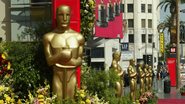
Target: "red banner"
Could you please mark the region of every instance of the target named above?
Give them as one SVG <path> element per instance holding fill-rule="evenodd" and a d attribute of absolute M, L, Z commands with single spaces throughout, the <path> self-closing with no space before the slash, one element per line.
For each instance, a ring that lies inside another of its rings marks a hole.
<path fill-rule="evenodd" d="M 80 32 L 80 0 L 52 0 L 52 14 L 53 12 L 52 17 L 52 25 L 54 29 L 56 26 L 56 11 L 57 7 L 58 7 L 63 4 L 63 5 L 67 5 L 70 6 L 71 10 L 71 15 L 70 28 L 71 28 L 76 31 L 79 32 Z M 76 71 L 77 80 L 78 88 L 80 88 L 80 74 L 81 70 L 79 66 Z"/>
<path fill-rule="evenodd" d="M 95 15 L 96 19 L 95 26 L 95 36 L 99 37 L 112 38 L 123 38 L 123 23 L 122 19 L 123 20 L 122 16 L 121 7 L 122 4 L 121 4 L 120 0 L 95 0 L 96 2 Z M 112 2 L 109 2 L 110 1 Z"/>
<path fill-rule="evenodd" d="M 176 58 L 167 58 L 167 62 L 168 68 L 169 73 L 171 82 L 171 86 L 176 86 Z"/>

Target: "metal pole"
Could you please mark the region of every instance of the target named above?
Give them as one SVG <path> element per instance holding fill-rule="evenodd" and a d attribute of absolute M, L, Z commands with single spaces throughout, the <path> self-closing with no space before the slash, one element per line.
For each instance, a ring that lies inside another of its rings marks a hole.
<path fill-rule="evenodd" d="M 155 42 L 152 42 L 152 68 L 154 71 L 154 50 Z"/>
<path fill-rule="evenodd" d="M 176 61 L 177 59 L 176 72 L 176 83 L 177 81 L 176 86 L 177 90 L 180 86 L 180 72 L 179 67 L 180 69 L 180 50 L 179 45 L 180 47 L 179 42 L 180 38 L 179 40 L 180 36 L 179 38 L 179 4 L 180 0 L 176 0 L 176 34 L 177 42 L 176 49 L 177 47 L 176 52 L 176 59 L 177 57 Z"/>
<path fill-rule="evenodd" d="M 145 40 L 145 64 L 148 64 L 147 55 L 147 38 L 148 40 L 147 34 L 147 30 L 146 28 Z"/>

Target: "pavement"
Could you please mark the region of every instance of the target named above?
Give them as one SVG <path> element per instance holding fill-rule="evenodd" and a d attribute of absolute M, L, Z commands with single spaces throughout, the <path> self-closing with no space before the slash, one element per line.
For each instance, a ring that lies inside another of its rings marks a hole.
<path fill-rule="evenodd" d="M 162 80 L 158 81 L 154 76 L 153 87 L 154 92 L 155 90 L 157 97 L 158 95 L 158 99 L 185 99 L 185 96 L 182 96 L 179 91 L 180 90 L 175 87 L 170 87 L 170 93 L 164 93 L 164 80 Z M 124 87 L 123 94 L 123 95 L 127 95 L 130 91 L 130 90 L 129 86 L 126 87 Z M 138 83 L 137 89 L 139 89 L 139 85 Z"/>
<path fill-rule="evenodd" d="M 156 95 L 157 95 L 159 99 L 185 99 L 185 96 L 182 96 L 179 91 L 180 90 L 175 87 L 171 87 L 171 89 L 170 93 L 164 93 L 164 91 L 159 92 L 158 91 Z"/>

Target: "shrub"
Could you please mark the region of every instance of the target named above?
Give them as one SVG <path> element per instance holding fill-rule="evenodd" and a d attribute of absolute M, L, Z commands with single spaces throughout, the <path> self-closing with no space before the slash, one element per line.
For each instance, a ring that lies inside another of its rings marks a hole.
<path fill-rule="evenodd" d="M 180 89 L 180 93 L 185 93 L 185 85 L 183 85 Z"/>
<path fill-rule="evenodd" d="M 14 71 L 13 76 L 12 74 L 13 81 L 14 79 L 13 83 L 12 83 L 16 93 L 22 98 L 25 98 L 28 94 L 28 90 L 32 91 L 38 87 L 38 86 L 43 84 L 44 80 L 49 79 L 50 79 L 51 75 L 52 74 L 47 65 L 44 56 L 44 54 L 41 43 L 37 42 L 6 42 L 3 47 L 8 54 L 9 56 L 9 60 L 11 60 L 11 64 Z"/>
<path fill-rule="evenodd" d="M 99 99 L 103 98 L 103 99 L 111 104 L 131 104 L 131 102 L 129 96 L 130 95 L 128 95 L 121 97 L 120 98 L 115 96 L 116 93 L 115 88 L 115 83 L 120 80 L 120 76 L 119 78 L 115 71 L 110 69 L 109 71 L 100 70 L 92 69 L 89 67 L 83 67 L 82 70 L 82 77 L 81 75 L 82 83 L 82 87 L 85 87 L 87 91 L 93 95 L 96 95 L 96 93 Z"/>

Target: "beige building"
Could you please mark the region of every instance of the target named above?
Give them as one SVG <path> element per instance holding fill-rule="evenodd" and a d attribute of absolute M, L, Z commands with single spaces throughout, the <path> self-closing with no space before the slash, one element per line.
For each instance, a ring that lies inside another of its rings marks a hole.
<path fill-rule="evenodd" d="M 136 59 L 136 63 L 142 60 L 146 63 L 150 65 L 155 69 L 157 68 L 159 52 L 159 35 L 157 29 L 157 25 L 159 24 L 160 18 L 160 13 L 159 8 L 157 11 L 157 5 L 159 4 L 159 0 L 124 0 L 124 20 L 127 21 L 127 29 L 123 39 L 122 40 L 123 43 L 129 43 L 129 48 L 127 51 L 123 51 L 123 59 L 122 57 L 124 67 L 126 68 L 127 67 L 129 63 L 128 60 L 132 58 Z"/>
<path fill-rule="evenodd" d="M 11 18 L 10 13 L 10 7 L 9 9 L 10 5 L 10 0 L 1 0 L 0 3 L 1 7 L 0 5 L 0 14 L 1 12 L 0 17 L 0 40 L 2 41 L 6 41 L 4 40 L 10 41 L 11 37 L 10 38 L 11 34 L 11 30 L 10 32 L 11 27 L 10 16 Z"/>
<path fill-rule="evenodd" d="M 51 0 L 1 0 L 0 3 L 0 23 L 0 40 L 5 41 L 30 41 L 31 39 L 31 38 L 28 33 L 23 39 L 23 37 L 21 37 L 23 33 L 21 32 L 23 32 L 27 33 L 28 32 L 24 30 L 30 28 L 28 27 L 33 27 L 37 26 L 38 23 L 43 22 L 44 19 L 45 23 L 47 21 L 51 21 Z"/>

